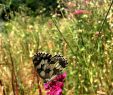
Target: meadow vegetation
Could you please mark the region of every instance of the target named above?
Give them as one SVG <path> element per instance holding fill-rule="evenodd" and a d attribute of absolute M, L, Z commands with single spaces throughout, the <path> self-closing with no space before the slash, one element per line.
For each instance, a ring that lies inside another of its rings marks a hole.
<path fill-rule="evenodd" d="M 34 69 L 32 61 L 32 56 L 38 51 L 51 53 L 52 55 L 59 54 L 63 55 L 68 60 L 68 64 L 64 71 L 68 74 L 65 81 L 65 85 L 63 89 L 63 94 L 66 95 L 113 95 L 113 6 L 109 9 L 110 5 L 111 4 L 110 0 L 83 0 L 80 2 L 76 2 L 80 0 L 77 0 L 69 0 L 73 2 L 66 2 L 67 7 L 65 9 L 65 15 L 61 11 L 62 16 L 59 17 L 57 13 L 49 16 L 41 15 L 36 15 L 34 16 L 32 12 L 28 7 L 20 5 L 21 12 L 15 12 L 15 16 L 12 12 L 11 15 L 11 19 L 7 21 L 0 19 L 0 88 L 4 87 L 3 90 L 0 90 L 0 93 L 6 93 L 2 95 L 39 95 L 39 84 L 42 90 L 42 93 L 45 93 L 43 87 L 43 82 L 40 78 L 37 79 Z M 0 12 L 3 7 L 2 3 L 0 6 Z M 109 15 L 108 13 L 106 20 L 105 18 L 108 11 L 109 10 Z M 29 11 L 29 15 L 27 14 Z"/>

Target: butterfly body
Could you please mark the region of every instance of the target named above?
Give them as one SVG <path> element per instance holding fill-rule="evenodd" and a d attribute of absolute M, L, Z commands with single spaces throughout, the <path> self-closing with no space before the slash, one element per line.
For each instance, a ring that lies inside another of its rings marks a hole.
<path fill-rule="evenodd" d="M 67 61 L 63 58 L 64 57 L 60 55 L 56 55 L 52 57 L 52 55 L 47 53 L 39 53 L 41 52 L 37 53 L 33 56 L 33 63 L 36 70 L 38 74 L 43 80 L 47 82 L 48 81 L 52 80 L 55 76 L 61 73 L 62 73 L 63 68 L 65 68 L 67 64 Z"/>

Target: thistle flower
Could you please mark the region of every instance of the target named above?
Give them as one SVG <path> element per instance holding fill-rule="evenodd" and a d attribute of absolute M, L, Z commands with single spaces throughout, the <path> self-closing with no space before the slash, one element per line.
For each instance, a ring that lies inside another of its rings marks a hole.
<path fill-rule="evenodd" d="M 66 73 L 62 73 L 64 74 L 57 75 L 53 80 L 48 82 L 44 84 L 45 90 L 47 90 L 47 95 L 62 95 L 62 91 L 64 84 L 64 80 L 66 76 Z"/>

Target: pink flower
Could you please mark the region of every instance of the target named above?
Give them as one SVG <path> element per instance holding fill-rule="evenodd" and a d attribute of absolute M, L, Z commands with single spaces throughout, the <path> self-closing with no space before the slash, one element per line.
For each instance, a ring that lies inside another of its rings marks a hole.
<path fill-rule="evenodd" d="M 62 73 L 64 74 L 57 75 L 53 80 L 48 82 L 44 84 L 45 90 L 47 90 L 47 95 L 62 95 L 62 91 L 64 84 L 65 83 L 63 83 L 66 76 L 66 73 Z"/>
<path fill-rule="evenodd" d="M 90 14 L 90 12 L 86 10 L 76 10 L 72 13 L 75 15 L 86 14 Z"/>

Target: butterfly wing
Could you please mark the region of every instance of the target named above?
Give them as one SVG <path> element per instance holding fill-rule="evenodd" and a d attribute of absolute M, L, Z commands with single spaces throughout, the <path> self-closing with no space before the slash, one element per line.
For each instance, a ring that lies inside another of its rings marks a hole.
<path fill-rule="evenodd" d="M 60 55 L 56 55 L 52 57 L 50 61 L 50 65 L 53 69 L 54 74 L 57 75 L 55 74 L 60 74 L 61 72 L 66 66 L 68 64 L 66 59 L 62 58 L 64 57 Z"/>
<path fill-rule="evenodd" d="M 44 79 L 49 78 L 49 76 L 46 76 L 48 75 L 44 72 L 50 73 L 50 72 L 47 68 L 47 67 L 49 64 L 51 57 L 51 55 L 50 54 L 42 53 L 36 53 L 33 58 L 33 62 L 34 66 L 36 69 L 40 77 Z"/>
<path fill-rule="evenodd" d="M 49 81 L 50 80 L 57 75 L 60 74 L 64 67 L 65 68 L 67 64 L 67 61 L 63 58 L 64 57 L 60 55 L 56 55 L 52 57 L 52 55 L 47 53 L 36 53 L 33 58 L 33 63 L 40 77 L 45 81 Z"/>

